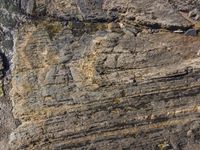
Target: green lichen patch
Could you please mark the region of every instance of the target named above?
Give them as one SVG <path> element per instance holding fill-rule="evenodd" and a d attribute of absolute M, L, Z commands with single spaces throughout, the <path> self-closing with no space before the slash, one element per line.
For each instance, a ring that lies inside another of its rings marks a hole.
<path fill-rule="evenodd" d="M 56 34 L 60 32 L 62 28 L 62 24 L 60 22 L 54 21 L 56 22 L 45 22 L 43 23 L 45 28 L 47 31 L 51 40 L 52 39 L 54 38 Z"/>
<path fill-rule="evenodd" d="M 96 23 L 92 22 L 78 21 L 72 20 L 74 21 L 68 21 L 67 25 L 67 29 L 72 30 L 72 33 L 76 36 L 80 36 L 84 33 L 86 32 L 87 33 L 94 33 L 100 30 L 104 30 L 107 29 L 107 23 Z"/>
<path fill-rule="evenodd" d="M 169 149 L 170 145 L 165 141 L 165 142 L 158 145 L 159 150 L 165 150 Z"/>

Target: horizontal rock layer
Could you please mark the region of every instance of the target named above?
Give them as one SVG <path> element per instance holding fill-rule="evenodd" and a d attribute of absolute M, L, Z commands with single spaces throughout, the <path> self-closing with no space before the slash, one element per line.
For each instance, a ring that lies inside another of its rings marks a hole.
<path fill-rule="evenodd" d="M 200 123 L 199 119 L 200 105 L 199 97 L 200 85 L 200 54 L 199 21 L 200 11 L 198 7 L 200 3 L 198 0 L 189 1 L 183 0 L 171 1 L 157 0 L 123 0 L 83 0 L 0 0 L 0 76 L 2 89 L 0 93 L 0 132 L 0 149 L 22 150 L 77 149 L 99 149 L 170 150 L 198 150 L 200 146 Z"/>
<path fill-rule="evenodd" d="M 151 34 L 142 31 L 136 38 L 131 32 L 127 32 L 119 29 L 118 32 L 111 32 L 104 29 L 94 33 L 85 33 L 81 36 L 75 36 L 67 27 L 62 25 L 57 22 L 43 22 L 36 25 L 26 25 L 20 30 L 16 44 L 16 49 L 13 60 L 14 64 L 12 83 L 13 87 L 10 93 L 14 108 L 14 117 L 19 118 L 22 124 L 11 134 L 11 144 L 13 149 L 88 149 L 93 148 L 102 149 L 112 149 L 121 147 L 123 149 L 155 149 L 164 146 L 176 149 L 187 149 L 198 145 L 199 124 L 198 117 L 199 119 L 200 104 L 198 99 L 199 95 L 199 62 L 199 48 L 200 46 L 199 39 L 195 37 L 189 37 L 173 33 L 163 32 Z M 51 40 L 47 25 L 60 29 Z"/>

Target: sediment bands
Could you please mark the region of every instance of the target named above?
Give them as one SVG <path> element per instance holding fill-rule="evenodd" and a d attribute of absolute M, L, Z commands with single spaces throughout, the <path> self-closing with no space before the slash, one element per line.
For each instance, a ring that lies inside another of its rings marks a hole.
<path fill-rule="evenodd" d="M 39 150 L 84 149 L 111 150 L 115 149 L 132 150 L 187 150 L 200 148 L 200 127 L 199 123 L 200 103 L 200 64 L 199 11 L 197 7 L 199 1 L 134 0 L 111 0 L 84 0 L 53 0 L 48 2 L 44 0 L 16 0 L 2 1 L 0 3 L 0 33 L 1 55 L 2 89 L 0 101 L 0 116 L 5 119 L 0 119 L 0 129 L 3 133 L 0 137 L 0 150 Z"/>

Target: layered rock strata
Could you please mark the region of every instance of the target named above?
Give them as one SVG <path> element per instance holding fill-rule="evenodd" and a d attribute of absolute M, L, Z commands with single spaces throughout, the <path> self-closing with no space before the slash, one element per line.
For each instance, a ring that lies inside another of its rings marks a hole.
<path fill-rule="evenodd" d="M 199 21 L 191 15 L 191 11 L 198 10 L 199 1 L 189 1 L 139 0 L 132 1 L 128 0 L 123 1 L 117 0 L 82 0 L 53 0 L 49 1 L 41 0 L 11 0 L 9 1 L 0 1 L 2 13 L 4 20 L 0 20 L 1 25 L 0 40 L 2 47 L 2 64 L 0 70 L 2 74 L 2 95 L 0 103 L 0 115 L 4 118 L 0 120 L 0 129 L 3 133 L 0 137 L 0 149 L 26 150 L 73 149 L 103 149 L 166 150 L 170 149 L 179 150 L 200 149 L 200 123 L 199 119 L 200 105 L 199 99 L 200 83 L 199 77 L 200 69 L 200 52 Z M 188 34 L 195 30 L 195 34 Z"/>

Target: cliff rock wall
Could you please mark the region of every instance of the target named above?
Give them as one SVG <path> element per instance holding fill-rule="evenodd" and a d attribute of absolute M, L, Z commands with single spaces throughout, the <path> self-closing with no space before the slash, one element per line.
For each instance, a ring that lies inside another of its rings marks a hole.
<path fill-rule="evenodd" d="M 146 150 L 200 150 L 200 122 L 199 118 L 200 108 L 200 42 L 199 29 L 200 9 L 198 0 L 188 1 L 184 0 L 180 1 L 150 0 L 71 0 L 0 0 L 0 71 L 1 75 L 0 122 L 0 149 L 27 150 L 95 149 L 103 150 L 121 149 Z"/>

